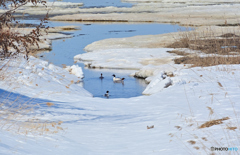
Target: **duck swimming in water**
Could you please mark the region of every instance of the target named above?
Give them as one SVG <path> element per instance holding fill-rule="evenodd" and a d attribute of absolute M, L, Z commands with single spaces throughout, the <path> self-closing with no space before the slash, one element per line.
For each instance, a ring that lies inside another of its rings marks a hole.
<path fill-rule="evenodd" d="M 126 78 L 120 78 L 115 76 L 115 74 L 111 75 L 113 76 L 113 81 L 116 82 L 124 82 L 122 81 Z"/>
<path fill-rule="evenodd" d="M 102 76 L 102 72 L 101 75 L 99 78 L 101 79 L 105 78 Z"/>
<path fill-rule="evenodd" d="M 108 98 L 109 98 L 109 91 L 105 91 L 107 92 L 103 95 Z"/>

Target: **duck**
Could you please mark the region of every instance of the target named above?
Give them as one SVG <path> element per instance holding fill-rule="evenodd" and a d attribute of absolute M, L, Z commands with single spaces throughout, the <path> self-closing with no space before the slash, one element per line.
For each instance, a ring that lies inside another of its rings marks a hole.
<path fill-rule="evenodd" d="M 101 75 L 99 78 L 101 79 L 105 78 L 102 76 L 102 72 Z"/>
<path fill-rule="evenodd" d="M 115 74 L 111 75 L 113 76 L 113 81 L 116 82 L 123 82 L 125 78 L 120 78 L 115 76 Z"/>
<path fill-rule="evenodd" d="M 107 92 L 103 95 L 108 98 L 109 98 L 109 91 L 105 91 Z"/>

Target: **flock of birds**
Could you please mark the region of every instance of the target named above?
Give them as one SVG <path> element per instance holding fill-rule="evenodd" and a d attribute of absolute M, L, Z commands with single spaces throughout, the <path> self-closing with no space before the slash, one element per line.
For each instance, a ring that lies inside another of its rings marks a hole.
<path fill-rule="evenodd" d="M 113 74 L 112 77 L 113 75 L 113 82 L 117 83 L 121 83 L 124 84 L 124 79 L 126 78 L 120 78 L 115 76 L 117 75 Z M 108 89 L 104 95 L 105 97 L 109 98 L 110 94 L 109 96 L 109 92 Z M 102 80 L 104 78 L 101 72 L 101 76 L 99 78 Z"/>

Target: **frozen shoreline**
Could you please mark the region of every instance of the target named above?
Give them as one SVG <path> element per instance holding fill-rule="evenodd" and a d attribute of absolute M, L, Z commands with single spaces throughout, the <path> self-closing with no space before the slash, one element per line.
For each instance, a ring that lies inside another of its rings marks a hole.
<path fill-rule="evenodd" d="M 74 92 L 79 92 L 78 96 L 87 97 L 92 97 L 92 95 L 88 92 L 82 88 L 81 84 L 83 76 L 83 71 L 82 73 L 81 67 L 75 66 L 70 67 L 70 66 L 65 69 L 61 68 L 42 60 L 36 58 L 32 56 L 30 56 L 29 60 L 24 59 L 21 54 L 18 58 L 14 59 L 6 59 L 1 62 L 1 69 L 3 65 L 4 66 L 2 70 L 1 78 L 3 79 L 0 83 L 1 89 L 11 92 L 17 93 L 31 97 L 46 99 L 59 98 L 59 102 L 61 99 L 61 94 L 66 96 Z"/>
<path fill-rule="evenodd" d="M 144 153 L 153 154 L 157 153 L 172 154 L 180 154 L 206 152 L 211 153 L 210 149 L 215 140 L 221 141 L 225 145 L 229 139 L 234 146 L 239 146 L 236 135 L 236 131 L 227 129 L 229 127 L 235 127 L 238 120 L 233 112 L 231 104 L 239 102 L 239 81 L 236 77 L 240 76 L 239 65 L 210 67 L 202 68 L 198 67 L 190 69 L 184 69 L 174 72 L 174 77 L 164 77 L 163 72 L 157 73 L 153 80 L 155 82 L 149 84 L 149 88 L 146 93 L 155 93 L 152 95 L 135 97 L 127 99 L 107 99 L 87 97 L 82 88 L 71 83 L 70 79 L 79 79 L 74 75 L 70 75 L 63 69 L 31 57 L 29 65 L 24 68 L 20 66 L 22 73 L 19 73 L 19 68 L 12 65 L 11 64 L 8 71 L 12 71 L 11 77 L 17 79 L 11 82 L 11 88 L 15 88 L 14 92 L 18 92 L 25 95 L 42 99 L 46 99 L 53 104 L 51 107 L 43 106 L 22 118 L 15 117 L 15 121 L 19 121 L 16 126 L 22 130 L 28 131 L 28 134 L 22 133 L 15 129 L 9 131 L 1 130 L 1 153 L 9 154 L 13 151 L 9 147 L 14 148 L 18 154 L 65 154 L 75 154 L 80 152 L 84 154 L 104 154 L 108 153 L 113 154 L 140 154 Z M 49 132 L 56 127 L 48 126 L 50 131 L 46 130 L 43 135 L 37 131 L 22 126 L 21 123 L 33 118 L 37 118 L 40 122 L 46 120 L 63 122 L 57 133 L 53 134 Z M 230 119 L 225 121 L 221 124 L 207 128 L 199 129 L 198 127 L 210 119 L 208 107 L 212 108 L 215 112 L 210 116 L 214 119 L 220 119 L 223 117 L 229 117 Z M 10 91 L 8 81 L 0 82 L 1 87 Z M 27 75 L 34 79 L 26 85 L 21 82 L 28 81 Z M 239 104 L 234 104 L 235 111 L 239 113 Z M 197 146 L 202 149 L 203 142 L 206 150 L 200 150 L 193 148 Z M 196 146 L 188 143 L 189 140 L 196 141 Z M 51 85 L 46 87 L 47 80 L 49 80 Z M 166 84 L 171 81 L 171 85 L 165 88 Z M 225 138 L 226 131 L 230 137 Z M 150 129 L 146 128 L 153 125 L 155 126 Z M 68 89 L 64 86 L 71 84 Z M 35 61 L 36 67 L 31 65 Z M 63 80 L 61 74 L 66 75 Z M 53 90 L 58 92 L 49 94 Z M 35 70 L 36 73 L 27 73 Z M 180 140 L 185 143 L 179 143 Z M 31 134 L 36 131 L 35 135 Z"/>
<path fill-rule="evenodd" d="M 135 5 L 130 8 L 123 8 L 111 7 L 99 8 L 79 9 L 77 14 L 71 15 L 65 15 L 57 16 L 50 18 L 50 20 L 59 21 L 76 21 L 85 22 L 83 21 L 92 22 L 147 22 L 169 23 L 178 24 L 184 26 L 204 26 L 233 24 L 238 24 L 238 20 L 240 16 L 238 12 L 240 5 L 239 1 L 201 1 L 195 2 L 186 0 L 180 1 L 172 1 L 167 0 L 163 1 L 134 1 Z M 126 1 L 129 2 L 133 2 L 133 1 Z"/>
<path fill-rule="evenodd" d="M 166 46 L 173 42 L 180 33 L 170 33 L 172 34 L 137 36 L 128 38 L 108 39 L 92 43 L 85 48 L 89 52 L 75 57 L 79 60 L 92 60 L 91 65 L 98 67 L 108 67 L 125 68 L 130 66 L 139 70 L 136 74 L 150 82 L 144 93 L 151 96 L 142 96 L 126 99 L 122 98 L 112 99 L 92 98 L 92 95 L 81 87 L 81 79 L 83 75 L 81 68 L 77 66 L 69 66 L 64 69 L 33 57 L 27 61 L 21 56 L 8 62 L 7 59 L 0 62 L 1 66 L 7 64 L 2 70 L 0 88 L 6 90 L 24 95 L 30 98 L 44 99 L 52 103 L 52 106 L 42 106 L 34 111 L 26 114 L 13 114 L 13 119 L 1 114 L 4 119 L 9 120 L 8 123 L 14 122 L 15 128 L 4 128 L 5 124 L 2 124 L 1 137 L 1 154 L 18 154 L 22 155 L 31 154 L 48 155 L 57 154 L 61 155 L 70 154 L 121 154 L 195 154 L 212 154 L 211 147 L 236 147 L 240 146 L 238 138 L 240 105 L 238 104 L 240 99 L 239 92 L 239 83 L 240 69 L 239 65 L 221 65 L 209 67 L 197 67 L 185 70 L 185 66 L 173 64 L 172 59 L 178 56 L 166 52 Z M 209 29 L 214 30 L 214 35 L 218 36 L 224 33 L 229 33 L 233 32 L 239 35 L 238 27 L 207 27 L 200 28 L 195 31 L 200 34 L 204 31 L 210 38 L 212 33 Z M 41 122 L 47 121 L 63 122 L 60 129 L 54 124 L 40 126 L 43 131 L 35 135 L 31 132 L 38 132 L 32 126 L 37 123 L 28 121 L 35 118 Z M 207 121 L 224 118 L 229 116 L 229 119 L 215 125 L 201 129 L 199 126 Z M 201 20 L 190 23 L 200 25 L 221 23 L 225 20 L 220 19 L 207 23 Z M 193 4 L 188 0 L 183 1 L 184 3 L 178 3 L 179 6 Z M 59 131 L 54 134 L 48 130 L 53 128 Z M 152 2 L 152 0 L 134 0 L 138 2 Z M 96 15 L 89 16 L 84 18 L 95 19 Z M 185 15 L 179 19 L 183 25 Z M 136 14 L 127 14 L 129 19 Z M 164 59 L 163 64 L 159 63 L 159 59 Z M 23 126 L 24 122 L 28 122 L 29 126 Z M 18 132 L 24 129 L 28 132 Z M 191 19 L 198 20 L 198 16 Z M 217 4 L 219 0 L 212 3 Z M 10 105 L 7 109 L 14 107 Z M 218 17 L 215 14 L 212 18 Z M 169 0 L 163 2 L 170 2 Z"/>
<path fill-rule="evenodd" d="M 57 21 L 63 21 L 96 22 L 146 22 L 169 23 L 178 24 L 184 26 L 202 26 L 225 25 L 235 25 L 239 23 L 240 14 L 238 12 L 240 5 L 239 1 L 232 0 L 227 2 L 226 0 L 218 1 L 202 0 L 195 2 L 187 0 L 177 1 L 166 0 L 162 1 L 143 0 L 137 0 L 131 1 L 126 0 L 125 2 L 130 2 L 134 4 L 131 8 L 125 7 L 116 7 L 112 6 L 97 8 L 81 8 L 81 6 L 85 4 L 80 3 L 60 2 L 47 2 L 48 7 L 44 7 L 41 5 L 33 6 L 29 4 L 24 6 L 22 9 L 15 10 L 17 14 L 42 15 L 46 15 L 47 11 L 50 16 L 51 16 L 50 20 Z M 1 13 L 5 10 L 0 10 Z"/>

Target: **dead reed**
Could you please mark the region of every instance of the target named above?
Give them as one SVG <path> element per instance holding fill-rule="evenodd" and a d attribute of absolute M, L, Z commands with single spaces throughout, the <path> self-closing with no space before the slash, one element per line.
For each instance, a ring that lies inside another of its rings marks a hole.
<path fill-rule="evenodd" d="M 174 53 L 183 57 L 174 59 L 175 64 L 192 64 L 192 67 L 201 66 L 201 67 L 212 66 L 223 64 L 240 64 L 240 39 L 239 35 L 236 35 L 240 32 L 232 33 L 225 33 L 223 32 L 220 36 L 219 33 L 215 34 L 214 35 L 214 31 L 206 32 L 201 32 L 191 31 L 184 33 L 180 33 L 181 35 L 177 37 L 176 41 L 168 46 L 169 48 L 173 48 L 177 49 L 168 53 Z M 182 51 L 177 50 L 182 48 L 186 48 L 197 52 L 192 54 L 186 53 Z M 198 52 L 196 51 L 203 53 L 200 56 Z"/>

